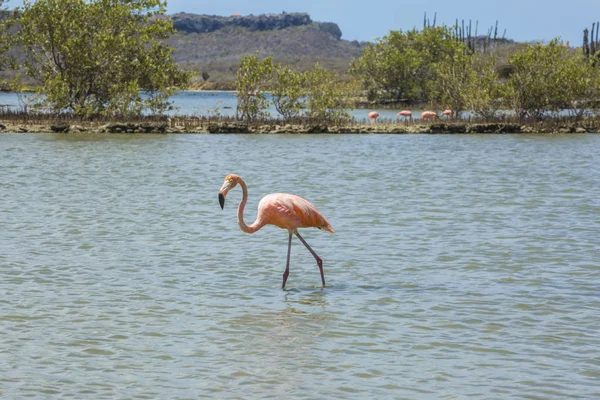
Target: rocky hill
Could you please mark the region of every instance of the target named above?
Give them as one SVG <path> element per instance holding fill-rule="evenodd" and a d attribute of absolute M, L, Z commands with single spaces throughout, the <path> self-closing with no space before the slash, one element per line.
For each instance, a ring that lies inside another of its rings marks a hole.
<path fill-rule="evenodd" d="M 306 13 L 290 13 L 249 16 L 236 15 L 228 17 L 179 13 L 168 16 L 172 19 L 177 33 L 167 41 L 175 50 L 174 55 L 176 61 L 189 70 L 209 73 L 209 78 L 205 83 L 199 76 L 196 80 L 197 86 L 208 89 L 217 89 L 228 88 L 233 80 L 240 57 L 258 52 L 261 57 L 272 56 L 274 61 L 290 65 L 303 71 L 318 62 L 325 67 L 341 71 L 346 71 L 351 60 L 361 55 L 365 44 L 343 40 L 341 31 L 337 24 L 330 22 L 314 22 Z"/>
<path fill-rule="evenodd" d="M 179 13 L 171 16 L 175 29 L 180 32 L 185 33 L 210 33 L 228 27 L 238 27 L 245 28 L 251 31 L 263 31 L 278 30 L 298 26 L 309 25 L 313 23 L 309 15 L 305 13 L 293 13 L 273 14 L 254 16 L 253 15 L 247 16 L 235 15 L 230 17 L 201 15 L 185 13 Z M 318 23 L 324 25 L 323 30 L 328 31 L 338 39 L 341 38 L 342 33 L 337 24 L 331 23 Z"/>
<path fill-rule="evenodd" d="M 194 87 L 205 89 L 231 89 L 240 58 L 245 55 L 259 53 L 260 57 L 271 56 L 275 62 L 289 65 L 300 70 L 305 70 L 319 63 L 327 68 L 342 71 L 346 71 L 352 59 L 360 56 L 365 44 L 343 40 L 341 31 L 337 24 L 330 22 L 314 22 L 306 13 L 290 13 L 242 16 L 236 15 L 229 17 L 180 13 L 166 16 L 171 19 L 177 32 L 165 41 L 174 49 L 174 59 L 186 69 L 198 73 L 193 82 Z M 14 70 L 0 71 L 0 78 L 10 80 L 15 76 Z M 24 84 L 36 86 L 36 82 L 24 76 Z M 205 81 L 202 77 L 202 71 L 210 77 Z M 14 55 L 19 59 L 23 59 L 17 50 Z"/>

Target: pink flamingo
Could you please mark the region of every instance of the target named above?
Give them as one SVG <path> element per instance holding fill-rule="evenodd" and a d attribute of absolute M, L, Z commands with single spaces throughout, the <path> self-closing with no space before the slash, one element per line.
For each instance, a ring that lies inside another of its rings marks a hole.
<path fill-rule="evenodd" d="M 429 111 L 424 111 L 421 116 L 422 120 L 431 119 L 439 118 L 435 112 Z"/>
<path fill-rule="evenodd" d="M 374 111 L 373 111 L 368 114 L 368 115 L 371 121 L 371 124 L 374 124 L 376 119 L 378 118 L 380 114 Z"/>
<path fill-rule="evenodd" d="M 447 116 L 445 117 L 450 118 L 452 115 L 452 111 L 449 109 L 447 109 L 442 112 L 442 115 Z"/>
<path fill-rule="evenodd" d="M 238 223 L 242 231 L 250 234 L 256 232 L 265 225 L 270 224 L 288 230 L 289 236 L 287 259 L 286 267 L 283 277 L 282 289 L 284 290 L 289 273 L 292 234 L 296 235 L 314 257 L 319 268 L 323 287 L 325 283 L 322 260 L 301 236 L 297 229 L 313 227 L 333 233 L 333 229 L 325 217 L 308 201 L 296 195 L 281 193 L 273 193 L 262 198 L 258 205 L 257 219 L 250 226 L 246 225 L 243 218 L 244 209 L 248 198 L 248 192 L 246 184 L 240 176 L 233 174 L 226 176 L 223 184 L 219 192 L 219 202 L 222 209 L 228 192 L 238 184 L 242 187 L 242 199 L 238 207 Z"/>
<path fill-rule="evenodd" d="M 404 110 L 397 113 L 397 116 L 401 117 L 405 117 L 405 119 L 410 119 L 408 120 L 412 121 L 412 111 L 408 110 Z"/>

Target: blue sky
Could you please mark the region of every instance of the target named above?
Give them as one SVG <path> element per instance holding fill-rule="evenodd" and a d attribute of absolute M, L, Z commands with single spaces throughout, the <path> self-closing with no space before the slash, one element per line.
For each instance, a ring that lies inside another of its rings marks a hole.
<path fill-rule="evenodd" d="M 254 14 L 289 12 L 308 12 L 314 21 L 337 23 L 342 31 L 344 40 L 371 40 L 385 35 L 392 29 L 409 29 L 422 26 L 424 11 L 432 18 L 437 11 L 437 21 L 451 25 L 455 22 L 456 18 L 468 20 L 479 21 L 480 34 L 499 21 L 499 36 L 506 29 L 506 37 L 520 41 L 549 40 L 558 36 L 574 45 L 580 46 L 582 41 L 582 32 L 585 27 L 591 28 L 592 22 L 600 21 L 600 0 L 572 0 L 568 1 L 512 0 L 495 1 L 485 0 L 444 0 L 413 1 L 393 0 L 359 1 L 355 0 L 306 0 L 300 1 L 278 0 L 219 0 L 212 2 L 192 0 L 168 0 L 168 12 L 172 13 L 181 11 L 219 15 L 229 15 L 233 13 Z"/>
<path fill-rule="evenodd" d="M 500 36 L 506 28 L 506 37 L 520 41 L 550 40 L 555 37 L 559 37 L 575 46 L 580 46 L 582 41 L 582 32 L 585 27 L 591 28 L 592 23 L 600 20 L 600 0 L 572 0 L 568 1 L 512 0 L 495 1 L 485 0 L 436 0 L 414 1 L 392 0 L 359 1 L 355 0 L 306 0 L 300 1 L 278 0 L 221 0 L 213 1 L 183 0 L 168 0 L 168 13 L 185 12 L 226 16 L 234 13 L 259 15 L 257 14 L 288 12 L 308 12 L 314 21 L 337 23 L 342 31 L 344 39 L 366 41 L 384 36 L 392 29 L 409 29 L 422 26 L 424 11 L 432 19 L 436 11 L 438 23 L 454 24 L 456 18 L 475 21 L 479 21 L 479 33 L 483 35 L 498 19 Z M 22 1 L 17 0 L 7 3 L 11 8 L 19 5 Z"/>

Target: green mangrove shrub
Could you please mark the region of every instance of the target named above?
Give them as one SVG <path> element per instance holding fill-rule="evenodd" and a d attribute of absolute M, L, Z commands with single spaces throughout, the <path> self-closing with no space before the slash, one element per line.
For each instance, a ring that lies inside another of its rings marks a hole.
<path fill-rule="evenodd" d="M 237 95 L 236 118 L 243 120 L 250 121 L 269 117 L 270 113 L 268 112 L 269 102 L 265 93 L 270 86 L 274 69 L 272 58 L 268 57 L 260 60 L 257 52 L 256 54 L 245 56 L 240 59 L 240 64 L 236 74 L 236 78 L 234 85 L 237 91 Z"/>
<path fill-rule="evenodd" d="M 499 79 L 496 69 L 496 61 L 494 57 L 489 57 L 479 54 L 457 53 L 436 64 L 435 70 L 435 86 L 431 89 L 432 101 L 451 109 L 454 115 L 459 116 L 464 111 L 470 111 L 478 116 L 486 118 L 493 117 L 499 106 Z"/>
<path fill-rule="evenodd" d="M 318 64 L 313 68 L 305 72 L 306 98 L 306 104 L 305 117 L 313 119 L 322 119 L 332 121 L 343 121 L 352 119 L 348 109 L 354 104 L 357 88 L 356 81 L 351 79 L 346 79 L 342 76 L 334 72 L 327 70 Z"/>
<path fill-rule="evenodd" d="M 290 119 L 298 117 L 305 106 L 306 86 L 306 75 L 291 69 L 287 66 L 278 65 L 274 70 L 274 75 L 271 86 L 271 96 L 274 107 L 284 119 Z"/>
<path fill-rule="evenodd" d="M 14 18 L 6 17 L 2 16 L 0 19 L 0 71 L 15 67 L 15 60 L 13 55 L 9 52 L 13 45 L 14 37 L 11 31 L 11 29 L 14 23 Z M 4 5 L 5 1 L 4 0 L 0 0 L 0 14 L 8 15 L 8 11 Z M 9 85 L 5 82 L 1 82 L 2 86 L 9 87 Z"/>
<path fill-rule="evenodd" d="M 575 82 L 568 77 L 572 72 L 568 71 L 573 68 L 571 51 L 560 41 L 555 39 L 546 44 L 539 42 L 529 46 L 513 54 L 509 59 L 513 69 L 511 74 L 502 87 L 502 94 L 505 106 L 513 110 L 519 115 L 540 118 L 547 112 L 557 113 L 567 104 L 573 94 L 568 86 Z"/>
<path fill-rule="evenodd" d="M 483 118 L 491 118 L 495 116 L 497 111 L 501 105 L 500 79 L 497 66 L 497 59 L 493 56 L 487 57 L 479 54 L 472 56 L 471 63 L 472 70 L 476 71 L 470 84 L 466 90 L 466 109 Z"/>
<path fill-rule="evenodd" d="M 435 85 L 432 85 L 431 92 L 431 97 L 446 107 L 450 108 L 455 116 L 460 116 L 461 112 L 465 110 L 468 100 L 470 89 L 473 86 L 477 72 L 471 68 L 471 56 L 459 52 L 450 55 L 435 65 Z"/>
<path fill-rule="evenodd" d="M 351 119 L 348 110 L 354 103 L 357 90 L 356 81 L 327 70 L 318 64 L 305 72 L 294 71 L 287 66 L 280 65 L 274 66 L 270 56 L 261 60 L 257 54 L 241 57 L 240 66 L 236 74 L 237 104 L 236 117 L 242 120 L 251 121 L 269 117 L 269 98 L 267 92 L 274 107 L 284 120 L 298 118 L 321 119 L 332 121 Z"/>
<path fill-rule="evenodd" d="M 49 108 L 56 112 L 70 112 L 80 116 L 103 115 L 123 115 L 140 114 L 144 109 L 159 114 L 169 107 L 168 97 L 178 89 L 187 85 L 190 75 L 179 68 L 171 56 L 173 50 L 162 42 L 174 31 L 171 20 L 163 17 L 167 3 L 159 0 L 41 0 L 33 1 L 25 0 L 22 6 L 17 9 L 18 22 L 21 26 L 16 40 L 25 54 L 25 70 L 27 75 L 41 82 L 38 92 L 37 105 Z"/>
<path fill-rule="evenodd" d="M 362 56 L 351 63 L 349 72 L 362 82 L 364 88 L 368 94 L 368 99 L 379 101 L 385 100 L 415 102 L 429 100 L 435 87 L 435 81 L 437 64 L 453 58 L 468 51 L 464 43 L 457 41 L 448 27 L 440 26 L 438 27 L 425 27 L 421 32 L 415 29 L 408 31 L 392 31 L 383 38 L 367 46 Z"/>
<path fill-rule="evenodd" d="M 563 101 L 562 108 L 568 111 L 570 115 L 581 118 L 588 110 L 593 110 L 597 115 L 600 108 L 600 67 L 593 61 L 595 60 L 585 56 L 582 52 L 576 52 L 565 60 L 562 70 L 563 76 L 560 78 L 563 83 Z"/>

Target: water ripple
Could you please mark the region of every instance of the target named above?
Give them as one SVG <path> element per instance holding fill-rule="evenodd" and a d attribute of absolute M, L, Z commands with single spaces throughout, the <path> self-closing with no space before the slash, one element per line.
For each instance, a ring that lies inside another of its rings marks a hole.
<path fill-rule="evenodd" d="M 600 396 L 599 282 L 600 274 L 600 138 L 596 135 L 535 136 L 253 135 L 64 135 L 0 134 L 0 353 L 0 396 L 4 398 L 337 398 L 429 399 L 434 398 L 594 398 Z M 293 246 L 288 290 L 279 289 L 286 255 L 287 233 L 271 226 L 249 236 L 237 228 L 235 206 L 242 193 L 233 191 L 223 212 L 215 197 L 226 173 L 240 173 L 249 183 L 250 198 L 245 219 L 252 220 L 260 197 L 278 191 L 297 193 L 315 203 L 336 229 L 336 235 L 307 230 L 303 236 L 323 258 L 328 286 L 321 289 L 319 272 L 311 255 L 296 241 Z"/>

